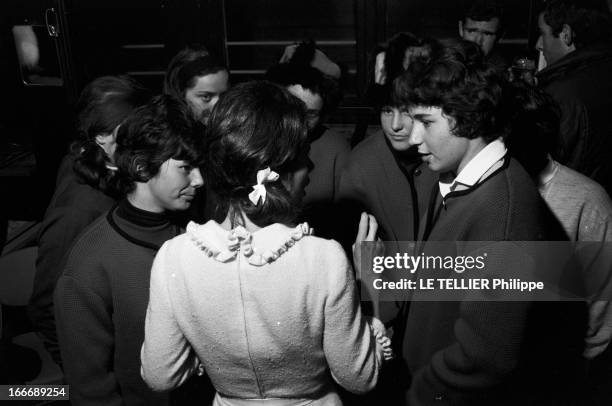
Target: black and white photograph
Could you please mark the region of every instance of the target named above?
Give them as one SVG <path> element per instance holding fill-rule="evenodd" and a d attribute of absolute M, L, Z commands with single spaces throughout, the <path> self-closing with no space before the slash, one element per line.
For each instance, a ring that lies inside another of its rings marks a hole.
<path fill-rule="evenodd" d="M 48 406 L 438 406 L 612 406 L 612 0 L 4 0 L 0 6 L 0 78 L 4 95 L 0 116 L 0 404 Z"/>

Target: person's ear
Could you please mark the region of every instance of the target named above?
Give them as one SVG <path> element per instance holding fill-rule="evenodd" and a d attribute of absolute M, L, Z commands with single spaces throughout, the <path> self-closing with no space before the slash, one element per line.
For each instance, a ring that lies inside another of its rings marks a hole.
<path fill-rule="evenodd" d="M 462 39 L 463 37 L 464 30 L 463 27 L 463 20 L 459 20 L 458 23 L 458 27 L 459 35 Z"/>
<path fill-rule="evenodd" d="M 559 35 L 561 40 L 562 40 L 566 47 L 570 47 L 574 45 L 574 36 L 572 28 L 568 24 L 564 24 L 562 29 Z"/>
<path fill-rule="evenodd" d="M 145 183 L 148 181 L 152 178 L 146 168 L 146 165 L 136 162 L 135 169 L 135 177 L 139 180 L 137 181 Z"/>
<path fill-rule="evenodd" d="M 111 133 L 102 133 L 95 136 L 95 140 L 96 144 L 102 148 L 105 152 L 108 155 L 112 154 L 113 144 L 114 146 L 115 140 L 115 136 Z"/>

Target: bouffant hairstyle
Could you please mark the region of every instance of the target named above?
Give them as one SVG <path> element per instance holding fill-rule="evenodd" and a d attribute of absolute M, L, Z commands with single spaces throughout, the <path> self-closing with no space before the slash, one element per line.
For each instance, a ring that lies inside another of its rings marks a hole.
<path fill-rule="evenodd" d="M 216 193 L 220 211 L 229 213 L 233 225 L 243 223 L 242 213 L 255 224 L 261 227 L 274 223 L 293 224 L 299 215 L 299 206 L 280 180 L 265 184 L 267 192 L 265 202 L 255 205 L 247 198 L 256 183 L 257 172 L 268 167 L 282 176 L 299 168 L 301 158 L 307 151 L 307 125 L 305 119 L 305 107 L 303 103 L 280 86 L 267 81 L 257 81 L 239 84 L 227 92 L 214 108 L 207 129 L 207 139 L 205 165 L 205 176 L 208 186 Z"/>
<path fill-rule="evenodd" d="M 82 91 L 76 105 L 77 114 L 76 131 L 76 136 L 70 148 L 75 158 L 73 169 L 76 174 L 83 182 L 112 196 L 117 197 L 120 193 L 117 186 L 114 171 L 108 168 L 111 163 L 111 158 L 106 153 L 96 142 L 96 136 L 112 133 L 117 126 L 121 124 L 131 111 L 137 107 L 146 103 L 150 96 L 149 92 L 135 81 L 126 76 L 104 76 L 91 81 Z"/>
<path fill-rule="evenodd" d="M 504 79 L 485 61 L 478 45 L 467 41 L 454 39 L 434 42 L 430 59 L 416 62 L 410 66 L 407 71 L 394 81 L 392 97 L 395 105 L 406 106 L 424 106 L 441 108 L 444 115 L 454 120 L 453 134 L 470 139 L 482 137 L 485 142 L 489 142 L 500 136 L 505 136 L 507 131 L 503 100 Z"/>
<path fill-rule="evenodd" d="M 134 190 L 136 182 L 145 182 L 157 175 L 162 164 L 169 159 L 183 160 L 194 166 L 201 165 L 203 156 L 204 128 L 197 120 L 193 119 L 187 107 L 172 96 L 161 95 L 155 97 L 147 104 L 133 111 L 120 128 L 117 135 L 116 163 L 124 192 L 129 193 Z"/>
<path fill-rule="evenodd" d="M 163 93 L 173 96 L 177 99 L 183 101 L 185 97 L 185 92 L 196 84 L 198 78 L 222 71 L 227 71 L 226 65 L 212 55 L 203 47 L 188 47 L 178 52 L 172 59 L 169 64 L 164 78 Z"/>

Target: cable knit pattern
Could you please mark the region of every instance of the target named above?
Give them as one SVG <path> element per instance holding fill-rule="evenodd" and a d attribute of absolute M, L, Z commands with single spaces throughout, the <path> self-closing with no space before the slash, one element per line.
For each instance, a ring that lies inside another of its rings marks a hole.
<path fill-rule="evenodd" d="M 366 319 L 362 316 L 353 272 L 339 243 L 308 235 L 310 229 L 304 224 L 295 229 L 276 223 L 249 234 L 243 229 L 230 232 L 212 220 L 203 225 L 190 224 L 187 233 L 168 242 L 159 251 L 152 269 L 149 306 L 145 326 L 145 341 L 142 348 L 142 376 L 149 385 L 158 390 L 166 390 L 177 386 L 194 372 L 199 358 L 218 393 L 226 397 L 244 399 L 281 398 L 288 399 L 318 399 L 333 389 L 333 380 L 352 392 L 364 392 L 373 388 L 377 381 L 382 355 L 376 353 L 376 340 Z M 248 261 L 259 253 L 270 262 Z M 242 249 L 250 246 L 253 252 L 249 255 Z M 267 252 L 276 253 L 276 259 L 272 261 Z"/>

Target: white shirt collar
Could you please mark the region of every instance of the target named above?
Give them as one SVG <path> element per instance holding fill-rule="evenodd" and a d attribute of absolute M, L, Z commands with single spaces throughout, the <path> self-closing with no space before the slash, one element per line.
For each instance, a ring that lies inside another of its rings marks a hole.
<path fill-rule="evenodd" d="M 499 138 L 487 145 L 472 158 L 455 178 L 450 182 L 439 181 L 440 194 L 444 197 L 450 192 L 455 190 L 459 187 L 466 189 L 476 184 L 496 164 L 501 161 L 506 154 L 507 150 L 503 141 Z"/>

